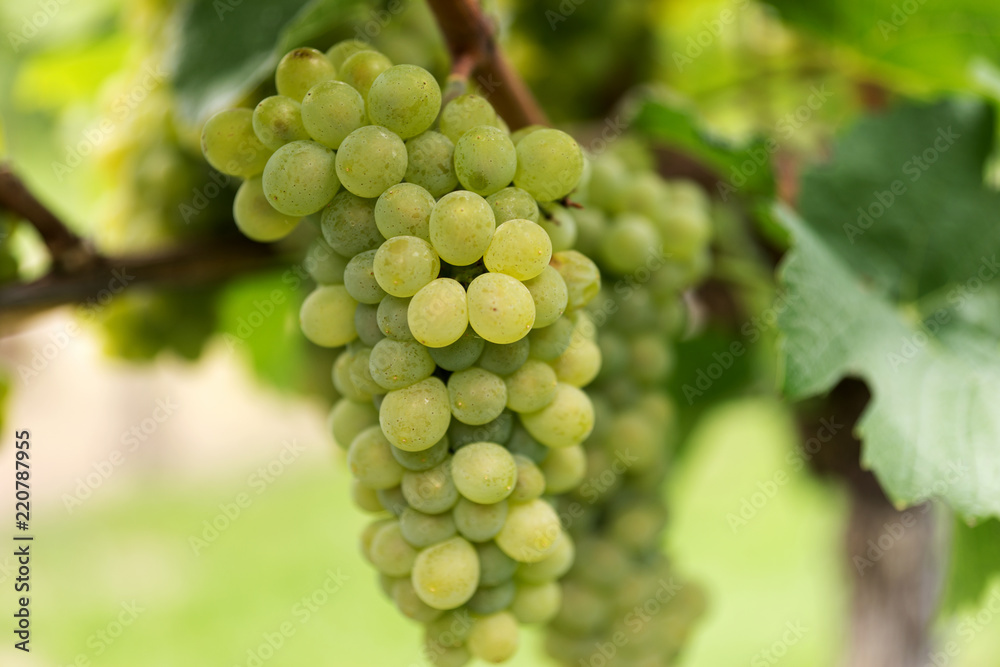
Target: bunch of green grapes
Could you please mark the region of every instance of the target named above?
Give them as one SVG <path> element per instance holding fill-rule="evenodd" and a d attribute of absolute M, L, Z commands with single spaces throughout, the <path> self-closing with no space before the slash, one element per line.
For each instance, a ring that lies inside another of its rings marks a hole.
<path fill-rule="evenodd" d="M 574 517 L 567 527 L 580 554 L 563 581 L 563 604 L 548 628 L 547 649 L 565 665 L 665 666 L 671 664 L 704 605 L 700 589 L 680 579 L 661 552 L 667 515 L 662 493 L 675 433 L 675 405 L 663 388 L 673 364 L 670 341 L 680 334 L 685 321 L 682 291 L 703 275 L 709 266 L 708 244 L 711 230 L 708 201 L 701 190 L 687 182 L 668 183 L 647 167 L 648 162 L 631 141 L 621 141 L 617 149 L 592 160 L 588 181 L 578 194 L 585 207 L 573 212 L 579 248 L 596 256 L 605 284 L 586 310 L 600 331 L 597 339 L 603 361 L 599 375 L 588 391 L 595 407 L 595 429 L 584 444 L 586 458 L 585 482 L 559 501 L 560 515 Z"/>
<path fill-rule="evenodd" d="M 318 285 L 301 306 L 301 327 L 306 337 L 319 346 L 342 349 L 331 372 L 341 399 L 331 410 L 330 427 L 354 477 L 352 495 L 359 508 L 376 515 L 361 538 L 363 554 L 379 571 L 383 588 L 404 615 L 426 625 L 425 656 L 436 666 L 459 666 L 475 657 L 495 664 L 509 659 L 518 647 L 519 623 L 545 623 L 558 614 L 563 590 L 556 581 L 572 565 L 574 546 L 553 503 L 582 482 L 587 460 L 582 444 L 594 428 L 594 406 L 583 389 L 600 371 L 601 353 L 586 305 L 601 291 L 596 263 L 571 248 L 573 223 L 561 202 L 577 187 L 584 171 L 584 154 L 573 138 L 558 130 L 534 127 L 510 134 L 490 104 L 478 95 L 464 94 L 443 105 L 439 84 L 430 73 L 413 65 L 397 65 L 362 42 L 342 42 L 325 53 L 309 48 L 294 49 L 279 62 L 275 78 L 277 93 L 250 109 L 224 110 L 207 121 L 201 140 L 206 159 L 218 170 L 244 179 L 232 206 L 236 224 L 251 240 L 274 241 L 292 232 L 304 218 L 317 215 L 323 238 L 310 248 L 305 263 Z"/>

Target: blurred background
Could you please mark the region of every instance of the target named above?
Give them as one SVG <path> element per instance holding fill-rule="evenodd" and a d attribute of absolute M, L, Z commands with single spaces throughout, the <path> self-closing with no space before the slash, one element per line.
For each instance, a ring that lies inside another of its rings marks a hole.
<path fill-rule="evenodd" d="M 298 333 L 297 308 L 309 287 L 294 259 L 309 239 L 292 236 L 270 256 L 252 250 L 231 278 L 196 287 L 106 289 L 84 296 L 82 307 L 63 306 L 23 317 L 0 316 L 1 471 L 13 471 L 12 430 L 31 431 L 33 501 L 32 652 L 14 651 L 8 637 L 0 647 L 3 666 L 234 665 L 420 666 L 419 628 L 396 613 L 355 545 L 365 519 L 350 503 L 345 459 L 327 432 L 332 356 L 307 344 Z M 1000 95 L 1000 6 L 982 0 L 838 2 L 499 0 L 485 3 L 505 49 L 553 120 L 593 147 L 632 123 L 660 143 L 665 174 L 703 178 L 703 164 L 726 176 L 746 147 L 769 139 L 766 161 L 742 189 L 740 203 L 718 201 L 719 225 L 736 224 L 761 196 L 793 197 L 801 166 L 824 158 L 832 136 L 862 113 L 881 109 L 900 96 L 931 99 L 945 91 Z M 303 43 L 321 48 L 361 32 L 396 62 L 412 62 L 447 76 L 447 55 L 427 7 L 421 1 L 221 0 L 194 2 L 95 0 L 0 0 L 0 152 L 39 198 L 80 234 L 108 254 L 134 254 L 223 243 L 241 249 L 229 212 L 235 185 L 210 172 L 197 147 L 201 123 L 217 109 L 258 99 L 281 52 Z M 747 665 L 838 666 L 848 631 L 850 566 L 843 542 L 849 515 L 845 490 L 802 465 L 799 427 L 775 394 L 774 329 L 765 322 L 751 334 L 705 328 L 679 349 L 675 389 L 686 416 L 685 438 L 666 492 L 673 513 L 664 546 L 679 570 L 705 587 L 710 605 L 679 664 L 689 667 Z M 960 648 L 939 665 L 994 667 L 1000 654 L 1000 582 L 975 604 L 945 607 L 934 631 Z M 0 213 L 0 282 L 37 279 L 51 266 L 34 228 Z M 765 313 L 773 295 L 773 279 L 739 254 L 740 236 L 721 231 L 718 270 L 740 278 L 739 296 L 749 313 Z M 690 406 L 681 391 L 707 359 L 736 339 L 750 351 Z M 12 609 L 15 566 L 8 548 L 0 551 L 0 609 Z M 534 634 L 512 665 L 548 665 Z M 0 497 L 13 497 L 11 474 L 0 474 Z"/>

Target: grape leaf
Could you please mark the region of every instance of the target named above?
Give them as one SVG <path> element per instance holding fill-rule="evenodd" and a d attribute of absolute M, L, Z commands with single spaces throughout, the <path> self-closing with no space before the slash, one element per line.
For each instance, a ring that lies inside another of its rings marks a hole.
<path fill-rule="evenodd" d="M 180 38 L 173 78 L 180 111 L 189 121 L 197 122 L 209 113 L 229 105 L 271 76 L 281 54 L 290 48 L 307 42 L 350 16 L 350 11 L 361 4 L 363 0 L 199 0 L 187 4 L 181 19 Z"/>
<path fill-rule="evenodd" d="M 953 100 L 931 105 L 909 104 L 882 116 L 865 119 L 835 144 L 832 162 L 812 169 L 803 177 L 799 215 L 780 205 L 775 213 L 795 241 L 779 268 L 788 306 L 779 317 L 784 391 L 795 399 L 826 392 L 845 376 L 859 377 L 867 381 L 873 397 L 857 427 L 863 441 L 862 464 L 874 471 L 889 496 L 901 506 L 932 497 L 942 498 L 964 516 L 1000 515 L 1000 262 L 1000 195 L 983 187 L 984 161 L 993 142 L 994 113 L 981 101 Z"/>
<path fill-rule="evenodd" d="M 952 537 L 952 548 L 949 569 L 948 586 L 943 605 L 945 610 L 952 611 L 979 604 L 983 593 L 995 577 L 1000 575 L 1000 521 L 991 520 L 972 526 L 960 520 L 955 522 Z"/>

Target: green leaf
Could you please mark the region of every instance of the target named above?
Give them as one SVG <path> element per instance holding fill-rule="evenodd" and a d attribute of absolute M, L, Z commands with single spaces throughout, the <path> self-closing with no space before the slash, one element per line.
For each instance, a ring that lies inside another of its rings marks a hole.
<path fill-rule="evenodd" d="M 966 88 L 972 86 L 972 66 L 976 56 L 984 56 L 995 62 L 1000 61 L 1000 46 L 995 28 L 1000 22 L 1000 6 L 992 0 L 956 0 L 943 3 L 924 0 L 846 0 L 838 2 L 802 2 L 798 0 L 769 0 L 779 11 L 782 18 L 879 63 L 897 86 L 938 89 Z"/>
<path fill-rule="evenodd" d="M 1000 279 L 999 195 L 983 187 L 984 160 L 993 142 L 994 116 L 986 105 L 968 100 L 905 106 L 883 116 L 866 119 L 835 144 L 833 161 L 810 171 L 802 180 L 800 216 L 781 206 L 776 213 L 795 241 L 779 269 L 789 305 L 779 318 L 784 389 L 792 398 L 803 398 L 830 390 L 842 377 L 860 377 L 868 383 L 873 397 L 857 427 L 863 441 L 862 464 L 875 472 L 889 496 L 901 505 L 939 496 L 965 516 L 1000 515 Z"/>
<path fill-rule="evenodd" d="M 972 526 L 958 519 L 954 524 L 948 586 L 944 602 L 944 610 L 955 611 L 961 608 L 978 605 L 985 591 L 995 577 L 1000 574 L 1000 521 L 991 520 Z"/>
<path fill-rule="evenodd" d="M 636 129 L 669 146 L 689 155 L 714 170 L 720 178 L 717 189 L 724 201 L 734 194 L 771 196 L 774 192 L 774 176 L 770 161 L 773 150 L 768 150 L 768 142 L 763 139 L 757 139 L 746 145 L 740 145 L 713 135 L 702 127 L 692 114 L 655 101 L 647 101 L 641 108 L 633 123 Z"/>
<path fill-rule="evenodd" d="M 279 58 L 288 49 L 307 42 L 349 16 L 352 9 L 362 4 L 363 0 L 200 0 L 189 4 L 181 20 L 180 41 L 174 73 L 174 84 L 181 113 L 190 121 L 197 122 L 209 113 L 233 103 L 271 76 Z"/>

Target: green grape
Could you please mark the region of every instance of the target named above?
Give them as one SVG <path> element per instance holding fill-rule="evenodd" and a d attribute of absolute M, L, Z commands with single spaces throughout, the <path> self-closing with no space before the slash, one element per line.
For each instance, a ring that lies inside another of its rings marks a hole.
<path fill-rule="evenodd" d="M 631 358 L 630 370 L 639 382 L 654 383 L 662 381 L 668 376 L 673 366 L 673 356 L 669 348 L 655 335 L 644 335 L 636 338 L 632 341 L 630 350 Z"/>
<path fill-rule="evenodd" d="M 577 387 L 584 387 L 594 380 L 600 370 L 602 357 L 600 348 L 594 340 L 584 339 L 578 339 L 559 357 L 551 363 L 559 381 Z M 658 343 L 656 348 L 661 349 Z"/>
<path fill-rule="evenodd" d="M 487 202 L 477 194 L 465 191 L 456 191 L 446 195 L 437 202 L 430 216 L 429 229 L 431 242 L 441 259 L 455 266 L 464 266 L 472 264 L 480 259 L 490 244 L 495 228 L 495 222 L 492 210 Z"/>
<path fill-rule="evenodd" d="M 442 542 L 456 535 L 456 526 L 450 514 L 446 513 L 434 515 L 422 513 L 412 508 L 406 508 L 400 516 L 400 526 L 403 537 L 413 546 L 420 549 Z"/>
<path fill-rule="evenodd" d="M 511 140 L 515 145 L 520 142 L 521 139 L 535 131 L 542 129 L 546 129 L 544 125 L 533 124 L 522 128 L 516 131 L 511 134 Z"/>
<path fill-rule="evenodd" d="M 301 102 L 301 121 L 306 132 L 316 141 L 335 150 L 339 148 L 346 137 L 356 130 L 365 125 L 366 117 L 364 101 L 359 93 L 351 85 L 338 81 L 323 81 L 309 90 Z"/>
<path fill-rule="evenodd" d="M 707 246 L 712 234 L 711 222 L 706 209 L 689 206 L 675 206 L 661 212 L 662 217 L 657 221 L 663 244 L 663 253 L 672 260 L 678 262 L 686 262 L 690 261 Z"/>
<path fill-rule="evenodd" d="M 454 342 L 442 347 L 429 349 L 430 353 L 436 364 L 447 371 L 459 371 L 471 367 L 479 358 L 484 348 L 485 341 L 470 328 L 466 328 L 460 337 Z"/>
<path fill-rule="evenodd" d="M 400 484 L 404 470 L 396 461 L 391 453 L 391 446 L 377 425 L 366 429 L 356 436 L 349 448 L 347 458 L 349 468 L 353 476 L 367 486 L 376 490 L 390 488 Z"/>
<path fill-rule="evenodd" d="M 425 471 L 408 471 L 404 474 L 402 482 L 402 490 L 405 497 L 410 506 L 426 514 L 440 514 L 453 508 L 460 497 L 451 477 L 451 462 L 447 457 L 441 464 Z"/>
<path fill-rule="evenodd" d="M 479 276 L 470 283 L 468 291 L 468 311 L 469 323 L 475 331 L 487 341 L 500 344 L 512 343 L 524 337 L 531 330 L 535 317 L 534 303 L 531 294 L 523 284 L 514 278 L 504 274 L 488 273 Z"/>
<path fill-rule="evenodd" d="M 407 163 L 406 147 L 399 137 L 385 128 L 369 124 L 350 133 L 342 142 L 336 154 L 336 173 L 345 189 L 360 197 L 373 198 L 380 196 L 387 188 L 400 182 L 405 174 Z"/>
<path fill-rule="evenodd" d="M 428 653 L 427 658 L 434 667 L 463 667 L 468 664 L 472 657 L 468 650 L 463 646 L 454 648 L 444 648 Z"/>
<path fill-rule="evenodd" d="M 486 662 L 499 663 L 507 661 L 516 653 L 519 646 L 518 626 L 515 617 L 509 612 L 503 611 L 476 619 L 469 636 L 468 649 L 473 656 Z"/>
<path fill-rule="evenodd" d="M 480 504 L 463 497 L 459 499 L 453 510 L 452 514 L 458 531 L 466 539 L 473 542 L 485 542 L 494 538 L 504 526 L 508 513 L 508 505 L 505 501 L 492 504 Z"/>
<path fill-rule="evenodd" d="M 334 386 L 339 393 L 348 399 L 360 402 L 372 401 L 373 395 L 356 386 L 352 372 L 355 359 L 357 355 L 356 350 L 348 349 L 339 355 L 332 368 L 332 379 Z"/>
<path fill-rule="evenodd" d="M 313 280 L 322 285 L 343 284 L 343 273 L 349 259 L 335 252 L 324 239 L 317 239 L 310 245 L 303 263 Z"/>
<path fill-rule="evenodd" d="M 569 194 L 577 185 L 583 173 L 584 160 L 582 151 L 577 143 L 570 135 L 555 129 L 539 129 L 523 137 L 516 146 L 517 162 L 517 169 L 513 179 L 516 186 L 525 190 L 539 201 L 552 201 L 561 199 Z"/>
<path fill-rule="evenodd" d="M 548 327 L 559 320 L 567 308 L 569 301 L 569 292 L 565 281 L 557 270 L 549 264 L 534 278 L 523 282 L 531 295 L 535 307 L 536 315 L 533 329 L 540 329 Z"/>
<path fill-rule="evenodd" d="M 374 261 L 374 276 L 384 291 L 396 297 L 411 297 L 427 284 L 438 277 L 440 270 L 440 261 L 437 254 L 428 242 L 415 236 L 395 236 L 385 241 L 376 251 Z"/>
<path fill-rule="evenodd" d="M 407 315 L 407 321 L 414 338 L 422 344 L 432 348 L 440 348 L 454 343 L 465 333 L 469 320 L 468 308 L 465 289 L 457 282 L 448 278 L 439 278 L 432 281 L 422 288 L 412 297 Z"/>
<path fill-rule="evenodd" d="M 603 263 L 614 271 L 625 275 L 634 273 L 644 268 L 648 270 L 662 262 L 663 255 L 661 238 L 652 223 L 644 217 L 630 213 L 620 215 L 610 226 L 601 247 Z"/>
<path fill-rule="evenodd" d="M 526 337 L 513 343 L 503 345 L 492 343 L 485 343 L 483 351 L 478 361 L 478 366 L 497 375 L 507 376 L 522 367 L 529 357 L 530 351 L 530 343 Z"/>
<path fill-rule="evenodd" d="M 611 154 L 604 154 L 600 159 L 593 162 L 590 180 L 588 186 L 588 194 L 587 199 L 592 206 L 613 213 L 617 212 L 623 209 L 625 205 L 625 194 L 630 177 L 627 169 L 623 162 L 616 156 Z"/>
<path fill-rule="evenodd" d="M 301 218 L 284 214 L 274 209 L 270 204 L 264 192 L 261 177 L 251 177 L 238 188 L 233 204 L 233 215 L 237 226 L 243 234 L 254 241 L 269 242 L 276 241 L 290 234 L 297 226 Z"/>
<path fill-rule="evenodd" d="M 553 253 L 551 265 L 559 272 L 566 284 L 568 292 L 568 310 L 575 310 L 584 306 L 594 298 L 600 290 L 601 282 L 600 272 L 595 264 L 587 257 L 576 251 L 570 250 Z"/>
<path fill-rule="evenodd" d="M 363 511 L 373 513 L 382 513 L 384 509 L 377 496 L 377 491 L 366 486 L 357 480 L 352 480 L 351 485 L 351 497 L 356 506 Z"/>
<path fill-rule="evenodd" d="M 369 114 L 373 123 L 384 126 L 405 139 L 416 136 L 428 129 L 436 119 L 441 105 L 441 91 L 437 82 L 431 74 L 423 68 L 412 65 L 397 65 L 387 69 L 378 76 L 371 85 L 367 98 Z"/>
<path fill-rule="evenodd" d="M 399 236 L 414 236 L 429 242 L 430 238 L 429 226 L 430 216 L 435 204 L 435 199 L 425 188 L 411 183 L 401 183 L 391 187 L 381 194 L 375 206 L 375 221 L 381 234 L 387 239 Z"/>
<path fill-rule="evenodd" d="M 369 427 L 378 424 L 378 412 L 370 402 L 357 402 L 343 397 L 334 406 L 329 417 L 330 430 L 337 445 L 346 450 L 357 435 Z"/>
<path fill-rule="evenodd" d="M 389 517 L 372 521 L 365 526 L 361 533 L 359 541 L 359 545 L 362 556 L 371 563 L 371 545 L 376 534 L 384 527 L 393 523 L 395 521 Z M 382 510 L 381 505 L 378 510 Z"/>
<path fill-rule="evenodd" d="M 408 158 L 407 169 L 404 176 L 406 182 L 424 187 L 433 197 L 440 197 L 453 190 L 458 184 L 453 162 L 454 144 L 449 138 L 439 132 L 427 131 L 405 142 Z"/>
<path fill-rule="evenodd" d="M 370 548 L 370 555 L 372 563 L 381 573 L 394 577 L 403 577 L 410 574 L 418 557 L 417 551 L 407 543 L 402 534 L 399 522 L 394 520 L 380 528 L 373 536 Z"/>
<path fill-rule="evenodd" d="M 550 205 L 545 209 L 545 213 L 540 218 L 538 222 L 549 238 L 553 251 L 557 252 L 571 249 L 576 245 L 578 232 L 575 217 L 564 208 L 560 206 Z"/>
<path fill-rule="evenodd" d="M 449 437 L 444 437 L 438 443 L 427 449 L 416 452 L 410 452 L 393 447 L 392 452 L 398 463 L 407 470 L 417 472 L 425 471 L 437 466 L 445 460 L 449 453 Z"/>
<path fill-rule="evenodd" d="M 474 545 L 477 551 L 480 563 L 480 586 L 495 586 L 511 580 L 518 567 L 518 563 L 508 556 L 492 541 L 484 541 Z"/>
<path fill-rule="evenodd" d="M 337 72 L 334 67 L 322 52 L 312 48 L 304 47 L 292 50 L 283 57 L 277 67 L 275 75 L 275 84 L 279 94 L 291 98 L 296 101 L 301 101 L 308 91 L 319 82 L 336 79 Z"/>
<path fill-rule="evenodd" d="M 512 454 L 524 456 L 537 463 L 543 460 L 547 457 L 551 450 L 540 443 L 533 438 L 519 422 L 514 424 L 509 438 L 505 445 Z"/>
<path fill-rule="evenodd" d="M 531 346 L 530 353 L 532 357 L 545 361 L 553 361 L 566 351 L 574 334 L 574 323 L 567 317 L 560 317 L 549 326 L 541 329 L 536 328 L 531 331 L 529 338 Z"/>
<path fill-rule="evenodd" d="M 548 265 L 552 255 L 552 247 L 548 234 L 537 224 L 529 220 L 515 219 L 502 223 L 497 227 L 484 257 L 485 266 L 489 271 L 503 273 L 522 281 L 537 277 Z"/>
<path fill-rule="evenodd" d="M 342 285 L 317 286 L 303 301 L 300 312 L 300 325 L 305 337 L 314 343 L 323 347 L 339 347 L 347 344 L 358 336 L 354 326 L 354 312 L 358 304 Z"/>
<path fill-rule="evenodd" d="M 294 141 L 281 147 L 269 158 L 263 172 L 263 189 L 273 207 L 285 214 L 303 216 L 317 212 L 329 203 L 341 186 L 335 168 L 335 153 L 321 144 L 310 141 Z"/>
<path fill-rule="evenodd" d="M 508 608 L 513 600 L 516 589 L 514 582 L 508 581 L 498 585 L 490 587 L 480 586 L 470 600 L 466 603 L 469 610 L 477 614 L 487 615 L 502 611 Z"/>
<path fill-rule="evenodd" d="M 502 413 L 507 401 L 506 386 L 502 378 L 481 368 L 474 367 L 454 372 L 449 379 L 447 385 L 452 413 L 455 418 L 468 425 L 481 425 L 496 419 Z"/>
<path fill-rule="evenodd" d="M 587 558 L 577 560 L 574 565 L 573 574 L 589 585 L 599 588 L 612 589 L 620 587 L 632 571 L 632 566 L 629 556 L 621 546 L 606 539 L 592 538 L 581 544 L 580 551 L 587 554 Z"/>
<path fill-rule="evenodd" d="M 554 552 L 559 537 L 562 533 L 558 515 L 551 505 L 540 499 L 536 499 L 523 503 L 512 504 L 509 508 L 507 520 L 495 539 L 497 544 L 508 556 L 522 563 L 532 563 L 542 561 Z"/>
<path fill-rule="evenodd" d="M 397 341 L 384 337 L 373 347 L 370 358 L 370 373 L 374 381 L 385 390 L 396 390 L 404 388 L 430 377 L 435 369 L 435 364 L 426 347 L 412 341 Z"/>
<path fill-rule="evenodd" d="M 591 208 L 582 208 L 574 211 L 573 216 L 576 224 L 577 234 L 575 249 L 588 256 L 595 257 L 600 255 L 605 242 L 605 237 L 608 227 L 608 223 L 603 213 L 599 210 Z"/>
<path fill-rule="evenodd" d="M 350 295 L 359 303 L 370 304 L 378 304 L 386 294 L 377 281 L 374 270 L 374 263 L 377 250 L 369 250 L 354 256 L 348 263 L 344 275 L 344 285 Z"/>
<path fill-rule="evenodd" d="M 540 465 L 546 483 L 545 492 L 551 495 L 566 493 L 580 485 L 585 477 L 587 462 L 585 451 L 580 445 L 553 450 Z"/>
<path fill-rule="evenodd" d="M 569 571 L 575 559 L 575 546 L 570 536 L 562 532 L 556 541 L 551 554 L 536 562 L 520 564 L 515 576 L 518 581 L 533 584 L 542 584 L 559 579 Z"/>
<path fill-rule="evenodd" d="M 255 134 L 266 147 L 273 151 L 292 141 L 310 139 L 309 134 L 304 126 L 299 102 L 289 97 L 281 95 L 276 95 L 263 99 L 254 109 L 252 117 L 252 124 Z"/>
<path fill-rule="evenodd" d="M 359 339 L 364 345 L 371 347 L 375 346 L 384 336 L 378 326 L 377 321 L 377 305 L 373 304 L 359 304 L 355 312 L 355 329 L 357 330 Z"/>
<path fill-rule="evenodd" d="M 469 444 L 482 441 L 504 443 L 510 438 L 515 421 L 512 413 L 504 410 L 498 417 L 484 424 L 478 425 L 466 424 L 454 418 L 449 427 L 449 437 L 451 441 L 453 450 L 457 450 Z"/>
<path fill-rule="evenodd" d="M 447 388 L 439 378 L 431 377 L 404 388 L 387 392 L 380 408 L 380 424 L 386 436 L 393 445 L 406 451 L 418 451 L 429 448 L 439 441 L 446 433 L 451 417 Z"/>
<path fill-rule="evenodd" d="M 443 612 L 427 605 L 418 597 L 410 580 L 403 578 L 394 583 L 391 596 L 397 607 L 404 616 L 421 623 L 429 622 L 439 617 Z"/>
<path fill-rule="evenodd" d="M 457 608 L 469 600 L 475 592 L 479 582 L 479 565 L 477 553 L 470 543 L 458 536 L 423 550 L 417 557 L 412 570 L 412 582 L 417 594 L 423 602 L 434 608 L 444 610 Z"/>
<path fill-rule="evenodd" d="M 447 103 L 441 111 L 440 124 L 441 132 L 455 144 L 470 129 L 479 126 L 488 126 L 499 127 L 499 120 L 495 111 L 488 101 L 478 95 L 470 94 L 464 94 Z"/>
<path fill-rule="evenodd" d="M 510 611 L 521 624 L 534 624 L 547 623 L 558 613 L 562 600 L 562 589 L 557 582 L 550 582 L 538 584 L 519 583 L 510 606 Z"/>
<path fill-rule="evenodd" d="M 470 444 L 456 451 L 452 460 L 452 477 L 455 485 L 461 495 L 471 501 L 487 505 L 500 502 L 508 497 L 516 484 L 517 467 L 513 457 L 503 446 L 488 442 L 479 442 Z"/>
<path fill-rule="evenodd" d="M 540 216 L 539 208 L 533 197 L 525 191 L 515 187 L 507 187 L 492 194 L 486 198 L 494 213 L 496 222 L 499 225 L 509 220 L 520 219 L 525 219 L 538 223 Z"/>
<path fill-rule="evenodd" d="M 563 590 L 563 599 L 561 608 L 552 622 L 553 627 L 565 632 L 579 636 L 585 636 L 595 633 L 608 624 L 608 618 L 610 611 L 610 606 L 602 594 L 582 584 L 575 582 L 564 582 L 562 586 Z"/>
<path fill-rule="evenodd" d="M 339 42 L 326 51 L 326 58 L 331 62 L 337 71 L 341 71 L 344 61 L 356 52 L 373 50 L 371 44 L 362 40 L 352 39 Z"/>
<path fill-rule="evenodd" d="M 364 347 L 360 347 L 354 351 L 351 364 L 349 368 L 349 376 L 351 381 L 356 388 L 365 394 L 373 396 L 380 395 L 384 391 L 380 385 L 373 380 L 370 371 L 370 362 L 371 348 Z"/>
<path fill-rule="evenodd" d="M 400 341 L 410 341 L 414 340 L 407 321 L 410 298 L 399 298 L 388 295 L 378 304 L 377 321 L 380 329 L 387 338 Z"/>
<path fill-rule="evenodd" d="M 242 178 L 247 178 L 260 174 L 264 169 L 272 152 L 257 137 L 253 129 L 253 112 L 249 109 L 230 109 L 219 112 L 211 117 L 204 126 L 201 136 L 201 149 L 206 159 L 212 167 L 225 174 Z"/>
<path fill-rule="evenodd" d="M 516 151 L 507 134 L 498 128 L 484 125 L 472 128 L 464 133 L 455 143 L 454 156 L 455 171 L 459 181 L 465 189 L 484 197 L 494 194 L 510 184 L 517 166 Z"/>
<path fill-rule="evenodd" d="M 383 54 L 370 50 L 356 52 L 346 58 L 340 69 L 340 79 L 355 88 L 362 96 L 367 104 L 368 95 L 373 83 L 381 74 L 392 66 L 392 62 Z"/>
<path fill-rule="evenodd" d="M 512 502 L 526 502 L 540 497 L 546 490 L 546 478 L 541 469 L 528 457 L 519 454 L 514 456 L 515 463 L 517 468 L 516 481 L 513 491 L 509 497 Z"/>
<path fill-rule="evenodd" d="M 473 623 L 469 614 L 465 609 L 456 611 L 446 611 L 442 616 L 426 625 L 425 641 L 428 647 L 443 648 L 455 648 L 463 646 Z"/>
<path fill-rule="evenodd" d="M 589 398 L 581 389 L 559 382 L 554 400 L 544 408 L 536 412 L 522 414 L 522 422 L 530 434 L 541 443 L 554 448 L 569 447 L 583 442 L 593 429 L 594 423 L 594 410 Z"/>
<path fill-rule="evenodd" d="M 558 381 L 556 373 L 551 366 L 541 360 L 529 359 L 520 368 L 504 379 L 507 386 L 507 407 L 515 412 L 522 413 L 535 412 L 544 408 L 554 400 L 556 393 Z"/>
<path fill-rule="evenodd" d="M 345 257 L 352 257 L 364 251 L 377 249 L 384 240 L 377 227 L 374 214 L 375 200 L 362 198 L 342 189 L 322 211 L 320 224 L 324 239 L 334 251 Z"/>

